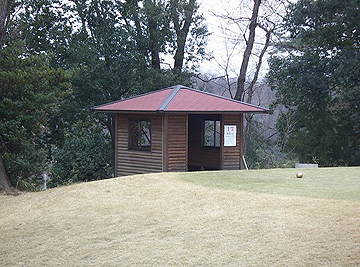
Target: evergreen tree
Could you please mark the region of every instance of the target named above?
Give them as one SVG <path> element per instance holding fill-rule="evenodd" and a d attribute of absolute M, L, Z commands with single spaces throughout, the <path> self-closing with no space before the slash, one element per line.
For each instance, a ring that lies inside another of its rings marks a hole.
<path fill-rule="evenodd" d="M 45 56 L 33 55 L 26 50 L 22 43 L 13 42 L 0 50 L 0 82 L 1 86 L 0 93 L 0 152 L 5 168 L 3 175 L 8 176 L 12 185 L 21 188 L 34 189 L 36 186 L 36 178 L 41 174 L 48 169 L 47 162 L 47 149 L 46 136 L 49 131 L 48 124 L 51 115 L 55 113 L 58 106 L 58 100 L 68 93 L 69 83 L 69 75 L 64 70 L 56 68 L 52 68 L 49 63 L 49 59 Z"/>
<path fill-rule="evenodd" d="M 290 6 L 291 10 L 285 21 L 285 28 L 290 34 L 286 48 L 292 47 L 291 53 L 286 56 L 278 55 L 271 59 L 269 78 L 272 88 L 277 91 L 277 104 L 283 105 L 285 110 L 278 122 L 278 126 L 283 138 L 287 138 L 288 149 L 294 149 L 301 161 L 314 162 L 324 165 L 360 165 L 360 54 L 359 49 L 360 39 L 359 34 L 360 24 L 359 15 L 360 3 L 356 0 L 341 1 L 337 0 L 324 1 L 302 0 Z M 290 136 L 287 135 L 290 117 L 293 129 Z"/>

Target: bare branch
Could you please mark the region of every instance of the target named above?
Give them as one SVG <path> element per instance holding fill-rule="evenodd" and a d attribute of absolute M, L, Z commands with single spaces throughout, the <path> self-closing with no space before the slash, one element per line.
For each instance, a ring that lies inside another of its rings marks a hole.
<path fill-rule="evenodd" d="M 213 77 L 209 79 L 204 78 L 199 75 L 195 75 L 192 77 L 196 78 L 205 83 L 209 83 L 209 82 L 222 78 L 226 77 L 224 76 L 226 75 L 221 76 Z"/>

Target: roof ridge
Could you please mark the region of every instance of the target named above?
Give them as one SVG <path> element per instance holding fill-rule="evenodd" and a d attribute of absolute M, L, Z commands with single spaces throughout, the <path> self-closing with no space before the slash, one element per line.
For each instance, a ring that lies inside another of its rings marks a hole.
<path fill-rule="evenodd" d="M 175 97 L 183 86 L 179 85 L 175 85 L 177 86 L 173 86 L 173 90 L 163 102 L 159 107 L 157 111 L 165 111 L 165 110 L 167 107 Z"/>

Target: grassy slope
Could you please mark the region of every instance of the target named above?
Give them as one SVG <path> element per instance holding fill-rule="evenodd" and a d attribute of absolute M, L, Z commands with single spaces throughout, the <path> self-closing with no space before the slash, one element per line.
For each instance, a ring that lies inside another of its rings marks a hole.
<path fill-rule="evenodd" d="M 317 198 L 336 199 L 360 201 L 360 167 L 349 167 L 347 168 L 330 168 L 308 169 L 280 169 L 240 171 L 216 172 L 188 173 L 178 175 L 179 179 L 201 185 L 210 187 L 234 190 L 240 190 L 252 192 L 278 194 L 292 196 L 300 196 Z M 302 179 L 296 178 L 296 172 L 302 172 L 304 175 Z"/>
<path fill-rule="evenodd" d="M 172 173 L 133 176 L 73 185 L 36 193 L 29 193 L 14 197 L 0 195 L 0 266 L 175 266 L 344 266 L 360 266 L 360 202 L 353 197 L 349 197 L 352 201 L 332 199 L 334 190 L 336 178 L 329 178 L 328 183 L 323 179 L 337 173 L 339 187 L 346 187 L 351 180 L 355 191 L 359 189 L 359 168 L 304 171 L 305 175 L 301 181 L 294 178 L 294 170 L 278 170 L 241 172 L 193 173 L 176 174 Z M 323 198 L 289 196 L 294 187 L 299 189 L 299 183 L 312 189 L 299 191 L 311 191 L 315 188 L 327 187 Z M 256 180 L 241 182 L 247 175 Z M 271 178 L 265 182 L 264 175 Z M 217 175 L 223 178 L 220 184 Z M 211 181 L 205 183 L 205 176 Z M 286 195 L 275 195 L 276 192 Z M 273 194 L 263 194 L 259 191 Z"/>

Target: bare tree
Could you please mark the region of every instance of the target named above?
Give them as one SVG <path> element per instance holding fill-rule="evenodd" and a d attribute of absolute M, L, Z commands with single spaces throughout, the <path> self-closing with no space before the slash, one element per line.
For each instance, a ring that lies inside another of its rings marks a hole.
<path fill-rule="evenodd" d="M 272 40 L 276 38 L 276 34 L 284 16 L 288 0 L 248 0 L 237 2 L 239 6 L 235 9 L 233 5 L 225 4 L 222 11 L 214 12 L 213 15 L 220 19 L 228 26 L 220 29 L 224 32 L 223 36 L 229 41 L 225 42 L 231 48 L 225 48 L 227 52 L 232 49 L 241 50 L 241 58 L 238 56 L 233 58 L 224 56 L 228 62 L 222 63 L 224 76 L 229 80 L 234 80 L 234 77 L 228 77 L 228 70 L 232 68 L 234 63 L 239 67 L 238 62 L 241 61 L 239 72 L 237 75 L 237 84 L 235 92 L 230 90 L 230 96 L 238 100 L 259 105 L 261 105 L 261 98 L 253 98 L 257 90 L 262 90 L 267 87 L 256 85 L 264 72 L 264 64 L 268 51 L 272 46 Z M 245 117 L 246 122 L 244 132 L 244 153 L 247 154 L 249 141 L 251 133 L 252 122 L 254 118 L 254 114 L 247 114 Z M 236 55 L 236 52 L 231 53 Z"/>
<path fill-rule="evenodd" d="M 222 49 L 229 55 L 228 51 L 231 51 L 230 56 L 234 57 L 225 57 L 226 62 L 221 64 L 215 59 L 215 60 L 221 67 L 225 73 L 232 68 L 233 61 L 239 62 L 239 57 L 235 54 L 242 54 L 241 59 L 240 71 L 237 75 L 237 87 L 234 95 L 234 99 L 251 102 L 255 84 L 261 75 L 263 63 L 269 48 L 272 47 L 272 39 L 276 38 L 276 32 L 280 24 L 285 12 L 285 8 L 288 0 L 249 0 L 239 2 L 239 6 L 235 8 L 231 5 L 224 6 L 224 10 L 211 13 L 216 17 L 221 19 L 226 26 L 220 25 L 220 29 L 223 33 L 224 43 L 225 47 Z M 240 53 L 235 53 L 238 51 L 243 51 Z"/>

